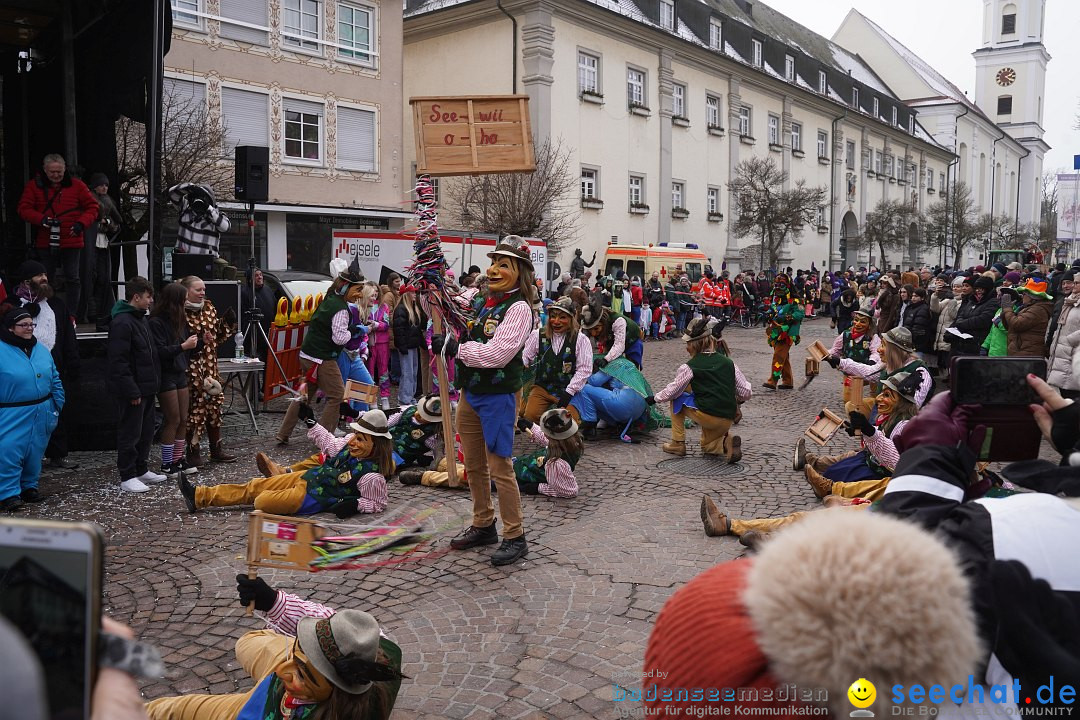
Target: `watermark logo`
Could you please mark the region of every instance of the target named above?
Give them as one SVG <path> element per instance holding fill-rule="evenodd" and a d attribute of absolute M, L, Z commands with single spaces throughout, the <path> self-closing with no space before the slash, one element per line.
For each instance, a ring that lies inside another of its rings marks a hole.
<path fill-rule="evenodd" d="M 849 701 L 856 709 L 849 713 L 849 717 L 874 717 L 874 713 L 868 709 L 874 702 L 876 698 L 876 689 L 873 683 L 864 678 L 860 678 L 850 685 L 848 689 L 847 694 Z"/>

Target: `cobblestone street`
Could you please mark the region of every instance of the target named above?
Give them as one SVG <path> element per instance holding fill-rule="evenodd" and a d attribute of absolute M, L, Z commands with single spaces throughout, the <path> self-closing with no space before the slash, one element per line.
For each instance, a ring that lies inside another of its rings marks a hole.
<path fill-rule="evenodd" d="M 397 703 L 396 718 L 618 717 L 612 698 L 612 679 L 638 673 L 654 617 L 671 593 L 705 568 L 743 553 L 735 538 L 705 538 L 698 515 L 701 494 L 708 492 L 734 517 L 772 516 L 816 506 L 812 491 L 790 465 L 793 443 L 823 405 L 839 410 L 839 376 L 829 369 L 805 390 L 774 392 L 762 388 L 771 360 L 762 329 L 730 328 L 725 334 L 735 360 L 754 385 L 754 394 L 736 431 L 743 437 L 744 460 L 733 468 L 700 457 L 697 429 L 689 431 L 691 455 L 681 460 L 660 452 L 669 431 L 661 430 L 634 446 L 609 439 L 590 443 L 577 471 L 581 494 L 574 500 L 523 497 L 530 554 L 515 566 L 494 568 L 485 551 L 435 552 L 421 561 L 354 571 L 312 574 L 260 571 L 271 585 L 335 606 L 369 610 L 403 650 L 406 680 Z M 96 520 L 107 536 L 106 611 L 161 648 L 168 676 L 142 685 L 147 698 L 190 692 L 229 693 L 252 686 L 233 654 L 234 639 L 262 622 L 246 616 L 236 601 L 234 575 L 244 570 L 245 512 L 211 510 L 188 516 L 175 484 L 160 485 L 143 495 L 121 494 L 115 481 L 113 453 L 78 453 L 79 470 L 46 474 L 41 488 L 52 497 L 31 512 L 45 517 Z M 262 448 L 282 463 L 298 460 L 311 450 L 298 430 L 285 450 L 275 448 L 271 436 L 281 415 L 261 414 L 259 437 L 237 425 L 226 431 L 226 444 L 242 458 L 234 465 L 208 465 L 195 477 L 200 484 L 241 481 L 257 474 L 253 453 Z M 467 492 L 403 486 L 393 479 L 390 485 L 390 508 L 407 501 L 437 500 L 465 519 L 470 508 Z M 686 357 L 682 342 L 646 343 L 646 375 L 657 391 Z M 805 322 L 802 344 L 792 352 L 797 386 L 801 381 L 805 346 L 819 338 L 828 344 L 833 336 L 825 319 Z M 445 550 L 450 534 L 437 539 L 435 550 Z M 841 432 L 836 449 L 852 442 Z"/>

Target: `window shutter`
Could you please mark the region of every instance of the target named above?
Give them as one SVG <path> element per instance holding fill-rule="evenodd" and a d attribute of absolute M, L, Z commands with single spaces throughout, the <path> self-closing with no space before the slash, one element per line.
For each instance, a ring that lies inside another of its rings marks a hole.
<path fill-rule="evenodd" d="M 283 107 L 285 111 L 290 111 L 317 115 L 321 118 L 324 114 L 324 106 L 322 103 L 314 102 L 292 98 L 283 98 Z"/>
<path fill-rule="evenodd" d="M 268 96 L 260 93 L 228 87 L 222 89 L 222 112 L 224 119 L 226 134 L 226 145 L 231 148 L 240 145 L 268 146 L 269 140 L 269 125 Z"/>
<path fill-rule="evenodd" d="M 220 0 L 220 17 L 237 20 L 251 24 L 265 27 L 269 25 L 268 14 L 268 0 Z M 261 31 L 222 21 L 220 33 L 222 37 L 262 45 L 268 45 L 268 35 L 266 31 Z"/>
<path fill-rule="evenodd" d="M 343 168 L 371 172 L 375 171 L 375 112 L 339 107 L 337 117 L 338 165 Z"/>
<path fill-rule="evenodd" d="M 206 92 L 205 85 L 196 82 L 166 77 L 163 82 L 163 97 L 171 100 L 178 105 L 190 105 L 194 108 L 205 110 L 205 102 Z"/>

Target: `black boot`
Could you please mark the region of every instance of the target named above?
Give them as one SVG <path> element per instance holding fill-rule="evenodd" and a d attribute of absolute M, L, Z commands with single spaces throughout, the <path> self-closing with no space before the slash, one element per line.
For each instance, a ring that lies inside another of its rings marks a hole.
<path fill-rule="evenodd" d="M 185 503 L 187 509 L 189 513 L 195 513 L 198 509 L 196 504 L 195 495 L 195 488 L 181 473 L 178 478 L 178 486 Z"/>
<path fill-rule="evenodd" d="M 583 439 L 590 440 L 595 440 L 597 436 L 596 428 L 598 423 L 583 421 L 580 425 L 580 429 L 582 434 Z"/>
<path fill-rule="evenodd" d="M 528 550 L 528 546 L 524 535 L 515 538 L 503 540 L 500 546 L 491 557 L 491 561 L 493 565 L 498 566 L 512 564 L 526 555 Z"/>
<path fill-rule="evenodd" d="M 484 545 L 489 545 L 498 542 L 498 534 L 496 528 L 495 522 L 488 526 L 481 528 L 471 526 L 452 540 L 450 544 L 453 549 L 458 550 L 462 550 Z"/>

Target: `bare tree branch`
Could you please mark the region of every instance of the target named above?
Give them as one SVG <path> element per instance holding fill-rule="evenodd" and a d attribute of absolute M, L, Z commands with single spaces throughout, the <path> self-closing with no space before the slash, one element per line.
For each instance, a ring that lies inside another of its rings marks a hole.
<path fill-rule="evenodd" d="M 848 239 L 849 247 L 861 250 L 877 251 L 880 267 L 888 267 L 887 254 L 889 250 L 897 251 L 906 248 L 909 238 L 910 227 L 912 223 L 922 225 L 923 219 L 919 213 L 913 209 L 910 203 L 903 200 L 881 200 L 866 216 L 863 233 L 857 237 Z"/>
<path fill-rule="evenodd" d="M 938 249 L 943 243 L 949 251 L 953 263 L 960 263 L 965 249 L 983 244 L 985 236 L 985 228 L 980 224 L 976 204 L 966 183 L 959 181 L 951 186 L 945 197 L 932 204 L 927 210 L 927 224 L 926 243 L 929 248 Z"/>

